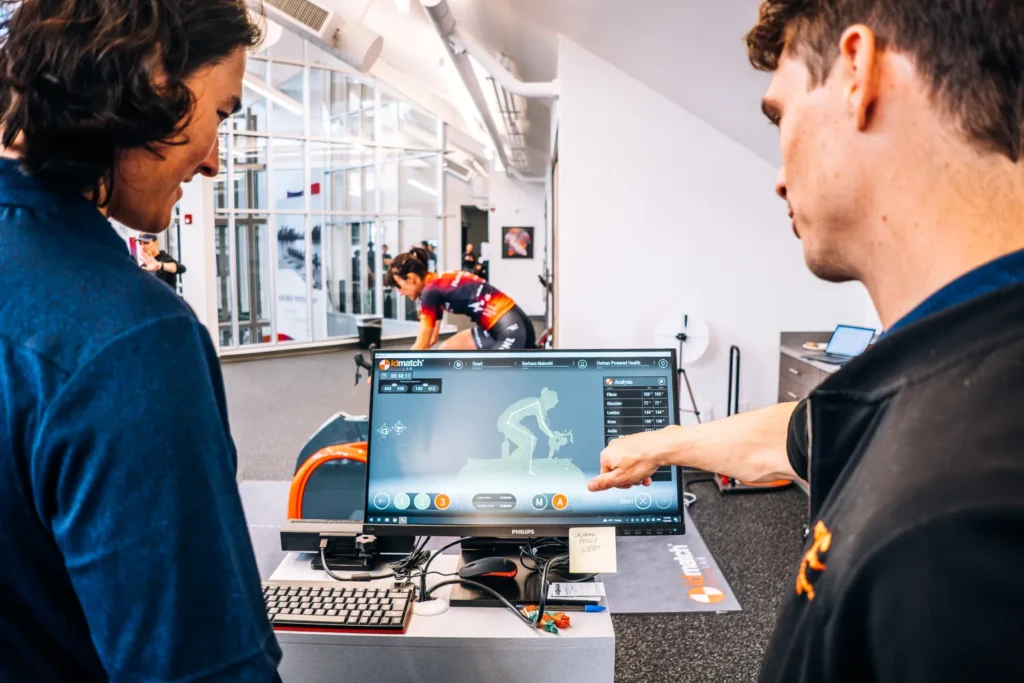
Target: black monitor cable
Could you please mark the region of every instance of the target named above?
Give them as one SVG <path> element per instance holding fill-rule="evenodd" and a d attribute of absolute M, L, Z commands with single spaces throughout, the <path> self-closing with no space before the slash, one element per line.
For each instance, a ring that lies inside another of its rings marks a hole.
<path fill-rule="evenodd" d="M 421 593 L 420 599 L 425 600 L 432 593 L 439 588 L 450 585 L 462 585 L 469 586 L 488 593 L 500 601 L 503 605 L 509 609 L 535 633 L 537 624 L 532 620 L 527 617 L 509 601 L 497 591 L 490 587 L 478 582 L 465 579 L 447 579 L 434 584 L 430 589 Z"/>
<path fill-rule="evenodd" d="M 426 587 L 426 577 L 430 566 L 433 560 L 449 548 L 462 543 L 468 537 L 463 537 L 449 543 L 434 551 L 425 562 L 419 575 L 420 581 L 419 593 L 420 597 L 420 601 L 425 601 L 429 593 Z"/>
<path fill-rule="evenodd" d="M 346 581 L 365 582 L 394 577 L 399 581 L 407 581 L 421 565 L 429 560 L 430 552 L 423 549 L 431 537 L 426 537 L 418 543 L 414 542 L 412 551 L 407 555 L 387 565 L 388 570 L 380 572 L 356 572 L 346 576 L 334 572 L 327 563 L 326 553 L 329 537 L 322 537 L 319 546 L 320 559 L 325 572 L 333 579 L 339 581 Z"/>
<path fill-rule="evenodd" d="M 543 551 L 554 549 L 562 553 L 568 550 L 568 543 L 564 540 L 557 538 L 541 538 L 536 541 L 528 540 L 527 545 L 520 547 L 520 562 L 525 569 L 532 571 L 541 571 L 542 565 L 546 560 L 542 555 Z M 570 573 L 566 573 L 555 570 L 553 565 L 552 570 L 553 576 L 557 577 L 561 582 L 578 583 L 589 581 L 595 578 L 597 574 L 587 574 L 573 578 Z M 565 564 L 563 561 L 555 565 Z M 527 559 L 533 564 L 527 564 Z"/>

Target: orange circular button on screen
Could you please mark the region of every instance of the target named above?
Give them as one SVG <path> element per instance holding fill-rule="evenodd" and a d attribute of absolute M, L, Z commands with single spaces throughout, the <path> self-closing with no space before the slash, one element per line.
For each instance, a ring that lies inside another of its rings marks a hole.
<path fill-rule="evenodd" d="M 567 497 L 563 494 L 557 494 L 552 498 L 552 503 L 553 507 L 557 510 L 562 510 L 566 508 L 568 504 Z"/>
<path fill-rule="evenodd" d="M 435 498 L 435 505 L 438 509 L 443 510 L 447 509 L 450 505 L 450 499 L 447 495 L 442 493 L 443 494 L 438 494 Z"/>

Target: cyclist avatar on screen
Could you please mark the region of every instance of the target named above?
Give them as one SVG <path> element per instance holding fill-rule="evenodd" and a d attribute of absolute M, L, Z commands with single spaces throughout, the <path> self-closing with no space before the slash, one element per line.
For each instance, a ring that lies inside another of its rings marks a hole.
<path fill-rule="evenodd" d="M 384 285 L 399 289 L 400 293 L 412 300 L 420 300 L 420 331 L 412 350 L 428 349 L 437 342 L 442 314 L 446 311 L 467 316 L 476 324 L 475 328 L 457 333 L 442 343 L 440 348 L 451 350 L 502 350 L 532 348 L 536 346 L 533 325 L 514 300 L 475 274 L 458 271 L 438 274 L 429 270 L 430 256 L 423 248 L 415 248 L 394 258 L 385 276 Z"/>
<path fill-rule="evenodd" d="M 505 437 L 502 447 L 502 459 L 527 460 L 529 473 L 533 474 L 533 457 L 538 439 L 530 429 L 522 424 L 523 420 L 529 417 L 534 417 L 540 430 L 548 439 L 548 459 L 553 459 L 555 454 L 568 443 L 574 443 L 573 431 L 559 432 L 553 431 L 549 424 L 548 412 L 558 405 L 558 393 L 544 387 L 540 393 L 540 397 L 522 399 L 509 407 L 498 419 L 498 429 Z M 510 449 L 513 444 L 516 450 Z"/>

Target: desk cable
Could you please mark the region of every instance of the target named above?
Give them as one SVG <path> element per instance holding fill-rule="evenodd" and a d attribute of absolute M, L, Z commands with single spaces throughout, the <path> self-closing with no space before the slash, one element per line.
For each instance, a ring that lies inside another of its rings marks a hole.
<path fill-rule="evenodd" d="M 431 537 L 425 537 L 421 541 L 413 543 L 413 548 L 408 555 L 387 564 L 387 570 L 380 572 L 357 572 L 346 576 L 338 574 L 329 567 L 326 557 L 327 537 L 323 537 L 320 541 L 319 550 L 320 558 L 323 568 L 332 579 L 339 581 L 353 581 L 362 582 L 394 577 L 399 582 L 406 582 L 415 576 L 416 570 L 430 559 L 430 552 L 423 549 Z"/>

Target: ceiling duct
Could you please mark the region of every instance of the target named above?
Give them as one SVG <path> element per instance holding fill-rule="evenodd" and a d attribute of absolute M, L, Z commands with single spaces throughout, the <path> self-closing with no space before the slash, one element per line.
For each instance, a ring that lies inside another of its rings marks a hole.
<path fill-rule="evenodd" d="M 529 165 L 525 135 L 525 115 L 521 108 L 525 101 L 522 97 L 513 94 L 492 77 L 489 77 L 495 99 L 497 110 L 502 120 L 509 146 L 510 167 L 521 172 L 526 170 Z M 514 66 L 509 58 L 501 54 L 499 61 L 502 67 L 512 73 Z"/>
<path fill-rule="evenodd" d="M 511 74 L 484 49 L 464 34 L 458 33 L 455 20 L 446 0 L 420 0 L 427 15 L 441 38 L 446 51 L 469 94 L 482 120 L 501 163 L 507 172 L 522 180 L 543 180 L 522 175 L 520 171 L 525 155 L 510 159 L 496 122 L 491 114 L 468 53 L 472 53 L 479 63 L 491 76 L 493 80 L 510 92 L 530 97 L 557 98 L 558 83 L 524 83 Z M 516 108 L 505 106 L 515 114 Z M 500 109 L 502 98 L 498 96 Z M 502 117 L 506 118 L 506 113 L 502 110 Z M 516 134 L 521 138 L 520 131 L 516 130 Z"/>
<path fill-rule="evenodd" d="M 467 34 L 454 27 L 450 38 L 456 50 L 468 52 L 488 73 L 500 86 L 512 93 L 529 98 L 536 98 L 557 99 L 560 91 L 557 79 L 550 82 L 526 82 L 521 80 L 508 69 L 503 59 L 497 59 L 492 56 L 489 51 L 478 43 Z"/>
<path fill-rule="evenodd" d="M 383 38 L 357 22 L 347 20 L 339 14 L 307 0 L 250 0 L 250 6 L 255 12 L 264 14 L 270 19 L 306 39 L 329 51 L 343 61 L 361 72 L 367 72 L 380 56 L 383 46 Z"/>

